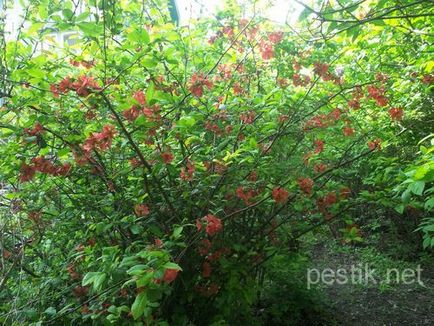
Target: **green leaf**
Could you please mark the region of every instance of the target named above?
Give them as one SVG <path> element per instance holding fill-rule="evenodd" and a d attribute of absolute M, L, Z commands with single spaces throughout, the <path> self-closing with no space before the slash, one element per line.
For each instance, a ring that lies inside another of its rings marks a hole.
<path fill-rule="evenodd" d="M 143 273 L 143 271 L 149 266 L 142 264 L 138 264 L 140 265 L 136 265 L 130 268 L 127 272 L 128 275 L 138 275 Z"/>
<path fill-rule="evenodd" d="M 34 23 L 29 29 L 29 31 L 28 29 L 29 34 L 33 34 L 40 31 L 43 27 L 44 27 L 45 23 Z"/>
<path fill-rule="evenodd" d="M 183 227 L 181 226 L 179 226 L 175 228 L 173 234 L 173 238 L 175 239 L 179 238 L 183 230 Z"/>
<path fill-rule="evenodd" d="M 424 233 L 425 232 L 434 232 L 434 224 L 429 225 L 425 226 L 423 228 Z"/>
<path fill-rule="evenodd" d="M 144 57 L 142 61 L 141 59 L 141 63 L 144 67 L 149 68 L 153 68 L 158 64 L 157 60 L 153 59 L 155 58 L 150 58 L 146 57 L 145 58 Z"/>
<path fill-rule="evenodd" d="M 196 123 L 196 119 L 190 116 L 186 116 L 184 117 L 183 117 L 179 120 L 178 120 L 177 124 L 179 127 L 188 128 L 193 127 Z"/>
<path fill-rule="evenodd" d="M 52 316 L 56 314 L 57 311 L 56 310 L 54 307 L 51 306 L 47 308 L 44 312 L 44 313 Z"/>
<path fill-rule="evenodd" d="M 431 243 L 431 238 L 429 237 L 425 237 L 423 243 L 423 248 L 425 249 L 429 247 Z"/>
<path fill-rule="evenodd" d="M 94 290 L 97 291 L 101 290 L 103 284 L 107 276 L 105 273 L 101 273 L 101 274 L 95 277 L 94 280 Z"/>
<path fill-rule="evenodd" d="M 107 276 L 105 273 L 101 272 L 88 272 L 84 277 L 82 281 L 82 285 L 85 286 L 91 284 L 93 284 L 93 287 L 95 291 L 99 291 L 101 288 L 103 283 Z"/>
<path fill-rule="evenodd" d="M 406 190 L 402 193 L 401 198 L 402 202 L 407 203 L 409 202 L 411 197 L 411 193 L 409 189 Z"/>
<path fill-rule="evenodd" d="M 81 31 L 86 35 L 84 36 L 96 37 L 102 34 L 102 28 L 98 25 L 96 23 L 86 22 L 82 22 L 78 24 L 77 25 Z"/>
<path fill-rule="evenodd" d="M 143 229 L 139 226 L 140 225 L 134 224 L 130 226 L 130 229 L 133 234 L 139 234 L 142 230 Z"/>
<path fill-rule="evenodd" d="M 414 177 L 416 180 L 420 180 L 423 179 L 429 170 L 429 167 L 424 165 L 422 166 L 417 168 L 416 173 L 415 171 Z"/>
<path fill-rule="evenodd" d="M 413 193 L 416 195 L 422 195 L 425 186 L 425 182 L 423 181 L 417 181 L 409 185 L 408 189 Z"/>
<path fill-rule="evenodd" d="M 72 10 L 65 8 L 67 9 L 63 9 L 62 11 L 63 15 L 67 20 L 72 20 L 70 19 L 74 16 L 74 12 Z"/>
<path fill-rule="evenodd" d="M 48 17 L 48 13 L 47 6 L 43 4 L 41 4 L 38 8 L 39 17 L 43 20 L 46 20 Z"/>
<path fill-rule="evenodd" d="M 92 283 L 95 276 L 96 272 L 89 272 L 83 277 L 82 282 L 82 286 L 85 286 Z"/>
<path fill-rule="evenodd" d="M 41 69 L 35 68 L 31 68 L 33 69 L 28 69 L 27 72 L 30 76 L 40 79 L 43 79 L 47 74 L 47 72 Z"/>
<path fill-rule="evenodd" d="M 168 269 L 174 269 L 182 271 L 182 268 L 180 266 L 175 263 L 172 262 L 168 262 L 163 265 L 163 268 Z"/>
<path fill-rule="evenodd" d="M 154 99 L 155 87 L 154 83 L 151 81 L 149 84 L 149 85 L 146 92 L 146 101 L 150 104 L 152 103 L 150 102 Z"/>
<path fill-rule="evenodd" d="M 433 209 L 434 207 L 434 197 L 429 198 L 425 203 L 424 206 L 425 210 L 429 211 Z"/>
<path fill-rule="evenodd" d="M 150 42 L 150 38 L 148 32 L 145 30 L 147 29 L 141 28 L 143 29 L 138 29 L 134 30 L 127 35 L 127 39 L 134 42 L 140 43 L 140 45 L 146 45 Z"/>
<path fill-rule="evenodd" d="M 309 15 L 313 13 L 313 11 L 309 8 L 305 7 L 301 13 L 300 13 L 299 18 L 300 22 L 302 20 L 305 20 Z"/>
<path fill-rule="evenodd" d="M 400 214 L 403 214 L 405 206 L 402 204 L 395 206 L 395 210 Z"/>
<path fill-rule="evenodd" d="M 146 308 L 147 300 L 146 292 L 143 291 L 137 295 L 133 304 L 132 303 L 131 311 L 134 319 L 136 320 L 141 316 L 142 316 L 145 309 Z"/>
<path fill-rule="evenodd" d="M 58 149 L 57 155 L 62 158 L 63 157 L 67 156 L 70 152 L 70 149 L 68 148 L 64 148 L 59 150 Z"/>
<path fill-rule="evenodd" d="M 146 274 L 142 276 L 138 279 L 137 279 L 136 283 L 137 287 L 142 287 L 148 285 L 152 279 L 154 275 L 153 273 L 146 273 Z"/>

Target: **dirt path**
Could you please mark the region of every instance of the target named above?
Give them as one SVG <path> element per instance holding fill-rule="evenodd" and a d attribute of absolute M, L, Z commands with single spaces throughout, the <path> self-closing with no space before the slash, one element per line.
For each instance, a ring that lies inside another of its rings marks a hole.
<path fill-rule="evenodd" d="M 349 283 L 343 284 L 321 285 L 320 287 L 331 304 L 337 325 L 361 325 L 365 326 L 376 325 L 434 325 L 434 268 L 429 268 L 422 266 L 421 278 L 426 288 L 416 283 L 411 285 L 399 284 L 393 284 L 388 286 L 384 284 L 371 284 L 367 286 Z M 337 252 L 324 244 L 315 245 L 312 251 L 312 267 L 321 271 L 327 268 L 337 271 L 340 267 L 350 271 L 351 266 L 365 266 L 367 258 L 359 253 L 358 249 L 349 249 L 344 252 Z M 400 270 L 407 268 L 406 263 L 400 262 L 391 262 L 387 259 L 379 258 L 373 255 L 370 262 L 368 258 L 368 264 L 374 268 L 384 269 L 394 267 Z M 385 279 L 385 275 L 379 275 L 379 279 Z"/>

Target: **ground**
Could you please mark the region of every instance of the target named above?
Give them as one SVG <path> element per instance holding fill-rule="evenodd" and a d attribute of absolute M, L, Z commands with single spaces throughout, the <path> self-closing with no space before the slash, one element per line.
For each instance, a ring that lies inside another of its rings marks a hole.
<path fill-rule="evenodd" d="M 409 262 L 393 260 L 379 253 L 374 249 L 368 247 L 348 246 L 339 245 L 324 241 L 316 244 L 310 250 L 312 259 L 311 268 L 322 270 L 329 268 L 335 270 L 342 268 L 349 270 L 351 265 L 359 266 L 367 263 L 378 271 L 378 278 L 384 280 L 387 268 L 396 268 L 400 270 L 407 268 L 416 268 L 419 263 L 422 269 L 421 277 L 424 287 L 416 283 L 411 285 L 399 284 L 388 284 L 384 282 L 367 286 L 356 284 L 345 284 L 321 285 L 320 289 L 324 292 L 327 303 L 328 301 L 337 325 L 434 325 L 434 269 L 431 263 Z"/>

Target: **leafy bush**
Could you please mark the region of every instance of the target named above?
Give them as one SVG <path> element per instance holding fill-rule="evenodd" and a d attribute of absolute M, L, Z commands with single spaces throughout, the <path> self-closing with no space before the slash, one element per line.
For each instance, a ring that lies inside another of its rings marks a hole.
<path fill-rule="evenodd" d="M 1 205 L 1 321 L 6 324 L 87 324 L 248 324 L 255 321 L 255 303 L 264 261 L 302 235 L 325 223 L 337 239 L 342 236 L 340 228 L 364 204 L 377 183 L 369 180 L 372 170 L 392 164 L 387 150 L 399 150 L 402 126 L 409 119 L 425 117 L 418 104 L 428 101 L 434 79 L 428 52 L 415 50 L 428 46 L 431 26 L 429 17 L 413 15 L 426 7 L 424 3 L 409 5 L 406 11 L 414 21 L 411 28 L 424 32 L 410 37 L 382 18 L 388 1 L 371 2 L 379 16 L 363 27 L 337 24 L 323 20 L 313 36 L 311 27 L 298 34 L 265 20 L 252 4 L 252 14 L 233 1 L 213 19 L 201 19 L 190 28 L 173 26 L 166 3 L 131 1 L 23 1 L 25 18 L 16 39 L 2 42 L 4 105 L 1 110 L 0 182 L 6 186 Z M 296 258 L 288 271 L 266 270 L 269 293 L 265 294 L 272 322 L 279 322 L 285 313 L 293 313 L 294 323 L 306 317 L 311 297 L 297 284 L 285 280 L 285 275 L 298 274 L 300 263 Z M 52 32 L 75 32 L 75 42 L 60 45 L 52 42 Z M 287 310 L 276 309 L 272 295 L 285 295 L 291 289 Z M 318 22 L 319 11 L 308 9 L 302 16 L 315 16 L 300 23 L 306 28 Z M 326 19 L 339 18 L 343 11 L 334 11 Z M 331 38 L 324 42 L 323 22 Z M 354 241 L 359 235 L 350 229 Z"/>
<path fill-rule="evenodd" d="M 259 303 L 260 316 L 262 325 L 319 325 L 332 323 L 332 317 L 328 313 L 329 307 L 327 306 L 325 297 L 317 290 L 312 289 L 308 290 L 306 286 L 306 271 L 309 267 L 307 257 L 299 253 L 289 253 L 282 252 L 272 257 L 265 267 L 264 283 L 262 287 Z"/>

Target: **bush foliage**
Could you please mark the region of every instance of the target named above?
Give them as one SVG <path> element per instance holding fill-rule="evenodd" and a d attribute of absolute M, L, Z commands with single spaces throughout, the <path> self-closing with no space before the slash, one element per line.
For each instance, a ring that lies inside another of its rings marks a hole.
<path fill-rule="evenodd" d="M 269 260 L 281 249 L 290 247 L 298 237 L 322 224 L 328 224 L 333 235 L 347 243 L 364 241 L 355 219 L 364 205 L 372 204 L 404 214 L 418 214 L 416 227 L 432 208 L 433 154 L 428 137 L 433 117 L 432 31 L 434 10 L 429 3 L 408 1 L 340 1 L 341 8 L 325 4 L 302 11 L 298 30 L 266 20 L 257 6 L 241 6 L 230 0 L 215 18 L 203 18 L 185 26 L 175 26 L 165 1 L 104 1 L 40 0 L 24 2 L 25 20 L 15 40 L 3 40 L 2 53 L 4 105 L 1 109 L 0 180 L 6 189 L 1 196 L 1 321 L 10 324 L 72 323 L 165 325 L 250 324 L 255 317 L 255 304 Z M 72 43 L 59 46 L 53 42 L 53 32 L 73 32 Z M 420 226 L 425 235 L 424 247 L 432 246 L 433 219 Z M 271 278 L 280 279 L 279 273 L 271 270 Z"/>

